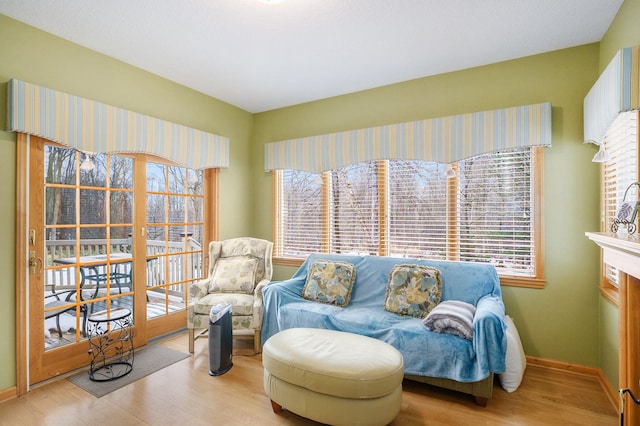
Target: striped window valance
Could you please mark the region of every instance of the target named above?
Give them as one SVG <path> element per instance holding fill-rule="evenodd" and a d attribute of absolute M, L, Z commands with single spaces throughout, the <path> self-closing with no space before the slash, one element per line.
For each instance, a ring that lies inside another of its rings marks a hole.
<path fill-rule="evenodd" d="M 265 170 L 294 169 L 317 173 L 364 161 L 390 159 L 420 160 L 447 163 L 451 163 L 486 153 L 529 146 L 551 146 L 551 120 L 552 108 L 550 102 L 481 112 L 471 113 L 334 133 L 269 143 L 265 145 Z"/>
<path fill-rule="evenodd" d="M 640 108 L 639 94 L 640 71 L 639 60 L 640 46 L 620 49 L 588 93 L 584 100 L 584 141 L 600 145 L 608 129 L 620 113 Z"/>
<path fill-rule="evenodd" d="M 127 110 L 14 79 L 9 80 L 8 100 L 8 130 L 30 134 L 39 136 L 85 152 L 100 153 L 143 153 L 156 155 L 192 169 L 223 168 L 229 166 L 229 139 L 224 137 Z"/>

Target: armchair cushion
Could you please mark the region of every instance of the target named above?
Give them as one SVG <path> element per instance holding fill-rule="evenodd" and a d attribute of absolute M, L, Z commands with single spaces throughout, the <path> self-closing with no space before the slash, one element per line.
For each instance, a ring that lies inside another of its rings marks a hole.
<path fill-rule="evenodd" d="M 217 260 L 212 278 L 209 284 L 209 293 L 215 293 L 222 292 L 252 294 L 253 292 L 256 280 L 257 259 L 250 257 L 230 257 L 228 258 L 221 258 Z"/>
<path fill-rule="evenodd" d="M 209 315 L 212 306 L 223 303 L 230 304 L 232 307 L 232 315 L 253 315 L 254 299 L 253 295 L 241 293 L 210 293 L 197 301 L 194 307 L 195 313 Z"/>
<path fill-rule="evenodd" d="M 384 310 L 404 316 L 423 318 L 440 302 L 442 290 L 440 271 L 435 268 L 427 266 L 400 264 L 402 265 L 395 265 L 390 272 L 384 300 Z"/>

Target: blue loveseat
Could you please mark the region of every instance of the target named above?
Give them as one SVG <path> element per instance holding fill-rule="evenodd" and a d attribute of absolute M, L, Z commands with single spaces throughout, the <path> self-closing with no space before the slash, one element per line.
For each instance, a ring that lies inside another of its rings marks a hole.
<path fill-rule="evenodd" d="M 312 254 L 289 280 L 269 283 L 263 290 L 264 312 L 262 331 L 262 342 L 282 330 L 297 327 L 322 328 L 349 332 L 377 338 L 397 348 L 403 354 L 406 378 L 475 395 L 477 403 L 484 406 L 492 394 L 494 373 L 505 372 L 506 330 L 504 309 L 499 281 L 495 268 L 488 264 L 367 256 Z M 401 316 L 382 309 L 390 271 L 396 264 L 417 264 L 436 268 L 441 272 L 442 291 L 441 300 L 459 300 L 472 304 L 476 309 L 473 321 L 473 339 L 469 340 L 450 334 L 430 331 L 419 318 Z M 348 305 L 343 307 L 307 300 L 302 295 L 309 267 L 318 259 L 347 262 L 355 265 L 356 277 Z"/>

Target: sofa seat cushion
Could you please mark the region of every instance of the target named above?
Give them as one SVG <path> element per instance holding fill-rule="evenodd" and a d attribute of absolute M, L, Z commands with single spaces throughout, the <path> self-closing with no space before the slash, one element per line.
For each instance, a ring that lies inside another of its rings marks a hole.
<path fill-rule="evenodd" d="M 199 299 L 195 304 L 194 309 L 195 313 L 209 315 L 212 306 L 220 304 L 230 304 L 232 307 L 232 315 L 253 315 L 253 310 L 254 298 L 252 294 L 236 293 L 211 293 Z"/>
<path fill-rule="evenodd" d="M 404 375 L 403 360 L 402 355 L 394 347 L 379 340 L 360 335 L 332 330 L 304 328 L 292 328 L 273 335 L 265 344 L 263 350 L 263 365 L 270 374 L 288 383 L 320 393 L 345 398 L 378 398 L 392 393 L 400 386 Z"/>
<path fill-rule="evenodd" d="M 485 378 L 475 376 L 476 355 L 471 341 L 446 334 L 441 334 L 428 330 L 418 318 L 405 317 L 376 308 L 362 308 L 350 307 L 346 309 L 335 306 L 304 301 L 288 304 L 281 320 L 282 326 L 288 329 L 310 327 L 337 330 L 366 336 L 381 340 L 397 348 L 403 356 L 405 374 L 426 375 L 461 381 L 476 381 Z M 455 359 L 449 356 L 455 353 Z"/>

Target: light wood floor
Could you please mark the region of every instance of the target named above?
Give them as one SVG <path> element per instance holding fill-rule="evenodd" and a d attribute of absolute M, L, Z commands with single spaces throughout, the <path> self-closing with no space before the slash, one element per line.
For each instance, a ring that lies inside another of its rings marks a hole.
<path fill-rule="evenodd" d="M 196 341 L 195 355 L 100 398 L 95 397 L 63 379 L 37 387 L 25 396 L 0 403 L 0 425 L 261 425 L 312 425 L 317 424 L 286 411 L 274 415 L 270 403 L 262 390 L 262 369 L 260 356 L 249 356 L 251 343 L 245 340 L 234 340 L 234 367 L 227 373 L 218 377 L 209 376 L 207 343 L 204 338 Z M 617 425 L 617 415 L 596 378 L 551 370 L 528 365 L 522 385 L 516 392 L 509 394 L 496 385 L 493 397 L 486 408 L 478 407 L 470 396 L 404 380 L 403 399 L 400 413 L 392 425 L 597 425 Z M 186 332 L 155 342 L 187 353 L 187 336 Z"/>

